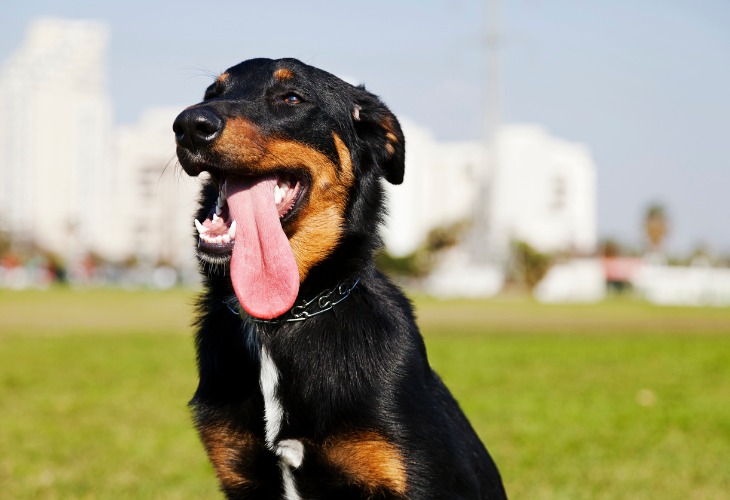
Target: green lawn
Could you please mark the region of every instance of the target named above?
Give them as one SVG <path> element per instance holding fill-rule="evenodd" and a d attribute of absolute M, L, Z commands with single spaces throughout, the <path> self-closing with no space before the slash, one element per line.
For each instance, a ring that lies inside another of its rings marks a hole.
<path fill-rule="evenodd" d="M 416 304 L 432 363 L 456 395 L 500 466 L 509 495 L 516 499 L 636 499 L 730 499 L 730 309 L 658 308 L 628 300 L 581 306 L 544 306 L 522 299 L 483 301 L 441 301 L 419 298 Z M 55 290 L 18 292 L 0 291 L 0 498 L 219 498 L 213 473 L 192 429 L 186 404 L 197 384 L 190 331 L 192 292 L 148 292 Z"/>

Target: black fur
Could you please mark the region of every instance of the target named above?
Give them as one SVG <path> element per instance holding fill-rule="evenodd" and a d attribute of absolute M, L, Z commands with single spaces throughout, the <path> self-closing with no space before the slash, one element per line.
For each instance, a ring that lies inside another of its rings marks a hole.
<path fill-rule="evenodd" d="M 281 498 L 283 493 L 278 457 L 265 446 L 264 435 L 264 403 L 259 383 L 260 347 L 265 345 L 280 373 L 278 395 L 286 414 L 278 439 L 299 439 L 306 445 L 303 464 L 292 472 L 301 499 L 381 498 L 452 499 L 506 498 L 496 466 L 448 390 L 428 364 L 425 347 L 415 322 L 412 306 L 400 290 L 374 267 L 373 254 L 382 246 L 377 232 L 384 213 L 381 177 L 398 184 L 403 180 L 405 142 L 396 118 L 378 98 L 361 87 L 352 86 L 323 71 L 292 59 L 278 60 L 254 59 L 233 67 L 206 92 L 206 100 L 190 109 L 211 109 L 225 120 L 242 115 L 267 134 L 306 144 L 337 162 L 332 131 L 342 138 L 352 157 L 355 180 L 344 208 L 344 223 L 338 245 L 309 271 L 300 288 L 299 299 L 309 299 L 347 279 L 361 278 L 349 297 L 329 311 L 302 322 L 261 323 L 233 313 L 224 302 L 233 295 L 226 264 L 201 263 L 205 289 L 199 301 L 196 339 L 200 383 L 191 403 L 198 429 L 223 429 L 254 437 L 254 445 L 226 454 L 226 467 L 248 481 L 220 481 L 228 498 Z M 321 447 L 331 436 L 359 430 L 375 431 L 399 450 L 406 476 L 406 493 L 345 474 L 329 462 Z M 246 168 L 203 148 L 187 145 L 178 125 L 178 155 L 183 168 L 192 175 L 208 170 L 214 178 L 203 191 L 198 217 L 203 220 L 217 196 L 216 176 L 222 173 L 246 172 Z M 278 99 L 292 90 L 306 102 L 297 106 L 282 106 Z M 277 68 L 287 68 L 297 76 L 292 82 L 281 82 L 271 77 Z"/>

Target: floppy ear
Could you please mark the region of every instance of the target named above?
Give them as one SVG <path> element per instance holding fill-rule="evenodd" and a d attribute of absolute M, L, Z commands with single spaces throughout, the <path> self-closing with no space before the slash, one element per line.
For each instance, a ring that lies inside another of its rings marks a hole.
<path fill-rule="evenodd" d="M 357 86 L 355 105 L 351 112 L 357 135 L 365 144 L 374 162 L 388 181 L 393 184 L 399 184 L 403 182 L 405 163 L 405 139 L 399 123 L 395 116 L 379 98 L 365 90 L 364 86 Z"/>

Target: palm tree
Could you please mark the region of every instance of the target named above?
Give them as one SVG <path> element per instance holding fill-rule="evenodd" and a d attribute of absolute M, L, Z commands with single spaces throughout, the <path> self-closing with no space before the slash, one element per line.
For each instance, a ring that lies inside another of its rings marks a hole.
<path fill-rule="evenodd" d="M 661 203 L 653 203 L 648 208 L 644 220 L 644 230 L 649 244 L 648 253 L 663 257 L 663 243 L 666 238 L 668 231 L 668 220 L 665 208 Z"/>

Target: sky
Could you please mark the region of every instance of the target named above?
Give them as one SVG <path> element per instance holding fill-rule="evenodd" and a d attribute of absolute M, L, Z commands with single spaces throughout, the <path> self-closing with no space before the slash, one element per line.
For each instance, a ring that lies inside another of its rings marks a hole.
<path fill-rule="evenodd" d="M 638 247 L 642 244 L 642 218 L 651 203 L 662 203 L 670 218 L 668 249 L 675 254 L 686 254 L 701 245 L 715 253 L 730 255 L 730 4 L 727 0 L 617 0 L 597 2 L 578 0 L 502 0 L 498 5 L 500 35 L 500 116 L 502 123 L 538 123 L 557 137 L 589 145 L 598 170 L 598 235 Z M 213 2 L 139 0 L 30 0 L 4 3 L 0 10 L 0 62 L 20 46 L 29 23 L 38 16 L 102 20 L 110 26 L 109 83 L 117 123 L 133 123 L 145 109 L 160 106 L 185 106 L 198 101 L 214 76 L 240 61 L 254 57 L 293 57 L 367 86 L 398 114 L 432 130 L 438 139 L 478 139 L 484 136 L 486 63 L 485 0 L 370 0 L 366 2 L 311 0 L 307 2 L 224 0 Z"/>

